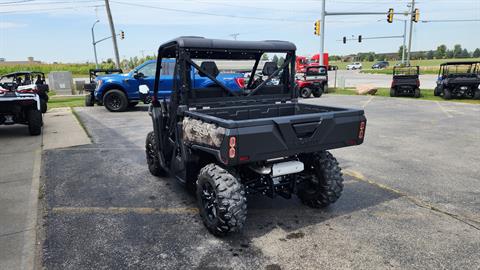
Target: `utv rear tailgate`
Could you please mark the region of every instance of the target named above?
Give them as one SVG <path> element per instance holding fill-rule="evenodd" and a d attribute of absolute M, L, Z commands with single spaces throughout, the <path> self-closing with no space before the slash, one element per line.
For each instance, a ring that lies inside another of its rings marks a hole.
<path fill-rule="evenodd" d="M 290 104 L 296 107 L 295 113 L 274 117 L 263 117 L 259 116 L 270 111 L 281 115 L 281 110 L 287 111 L 289 105 L 282 105 L 278 104 L 280 108 L 258 109 L 262 112 L 256 114 L 259 118 L 236 120 L 230 118 L 240 118 L 240 108 L 236 112 L 235 117 L 230 112 L 230 117 L 222 118 L 216 117 L 221 114 L 214 109 L 187 113 L 192 117 L 205 121 L 215 123 L 229 130 L 228 135 L 236 137 L 237 147 L 237 154 L 230 163 L 257 161 L 286 156 L 361 144 L 363 140 L 366 120 L 363 110 L 328 107 L 303 104 Z M 252 114 L 251 107 L 248 114 Z"/>

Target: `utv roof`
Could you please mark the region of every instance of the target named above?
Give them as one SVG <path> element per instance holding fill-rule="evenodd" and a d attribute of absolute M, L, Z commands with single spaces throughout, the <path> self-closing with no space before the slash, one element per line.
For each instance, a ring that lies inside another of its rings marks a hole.
<path fill-rule="evenodd" d="M 43 72 L 37 71 L 17 71 L 19 72 L 14 72 L 2 75 L 0 77 L 12 77 L 18 75 L 29 75 L 33 73 L 33 74 L 37 74 L 39 73 L 44 74 Z"/>
<path fill-rule="evenodd" d="M 241 51 L 250 54 L 254 53 L 259 54 L 265 52 L 290 52 L 296 50 L 296 46 L 291 42 L 274 40 L 256 41 L 238 41 L 232 40 L 210 39 L 202 37 L 187 36 L 185 37 L 179 37 L 163 44 L 159 48 L 159 54 L 166 58 L 175 57 L 176 50 L 180 48 L 193 52 L 191 56 L 192 58 L 196 58 L 209 55 L 214 57 L 227 58 L 241 58 Z M 240 53 L 240 54 L 228 56 L 233 52 Z M 210 50 L 209 54 L 197 52 L 200 51 L 205 52 Z"/>
<path fill-rule="evenodd" d="M 452 62 L 446 62 L 441 64 L 440 66 L 449 65 L 458 65 L 473 64 L 480 63 L 480 61 L 454 61 Z"/>

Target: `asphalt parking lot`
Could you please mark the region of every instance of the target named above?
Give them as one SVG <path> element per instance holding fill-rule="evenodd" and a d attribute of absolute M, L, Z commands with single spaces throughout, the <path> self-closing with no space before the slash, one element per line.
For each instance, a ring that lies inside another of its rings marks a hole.
<path fill-rule="evenodd" d="M 346 183 L 342 199 L 325 210 L 314 210 L 304 206 L 296 199 L 248 197 L 249 212 L 246 225 L 242 232 L 223 238 L 215 238 L 206 231 L 198 215 L 194 198 L 173 179 L 161 179 L 151 176 L 147 169 L 144 152 L 145 135 L 151 130 L 151 123 L 144 106 L 127 113 L 109 113 L 102 107 L 76 109 L 94 144 L 43 151 L 42 180 L 44 185 L 46 210 L 44 224 L 43 265 L 48 269 L 319 269 L 476 269 L 480 264 L 480 166 L 480 106 L 446 102 L 419 101 L 410 99 L 357 96 L 336 96 L 327 94 L 318 99 L 310 99 L 303 102 L 350 107 L 364 107 L 368 120 L 365 144 L 333 151 L 344 170 Z"/>

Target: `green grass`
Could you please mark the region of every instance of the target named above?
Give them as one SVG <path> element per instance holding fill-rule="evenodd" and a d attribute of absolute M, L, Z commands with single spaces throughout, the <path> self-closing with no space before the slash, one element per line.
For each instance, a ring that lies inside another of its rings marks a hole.
<path fill-rule="evenodd" d="M 52 108 L 69 107 L 83 107 L 85 103 L 85 100 L 84 96 L 63 97 L 50 96 L 50 98 L 48 102 L 48 109 Z"/>
<path fill-rule="evenodd" d="M 458 58 L 456 59 L 442 59 L 420 60 L 411 60 L 411 64 L 415 66 L 417 65 L 420 66 L 420 74 L 437 74 L 439 69 L 439 65 L 446 62 L 453 61 L 480 61 L 480 58 Z M 391 67 L 386 69 L 378 70 L 374 70 L 370 69 L 373 64 L 377 62 L 377 61 L 373 62 L 362 62 L 363 68 L 362 73 L 383 74 L 392 74 L 393 66 L 395 63 L 394 61 L 390 61 Z M 352 62 L 346 62 L 332 61 L 328 64 L 335 65 L 339 67 L 339 69 L 346 69 L 346 66 Z"/>
<path fill-rule="evenodd" d="M 440 97 L 434 96 L 433 89 L 421 89 L 421 98 L 405 97 L 395 97 L 397 98 L 401 98 L 417 100 L 423 100 L 442 101 L 446 101 Z M 337 88 L 329 88 L 328 91 L 329 94 L 350 95 L 357 95 L 354 88 L 347 88 L 343 89 Z M 375 96 L 390 97 L 390 88 L 379 88 Z M 480 104 L 480 100 L 466 99 L 453 99 L 447 101 L 456 102 L 466 103 L 473 104 Z"/>

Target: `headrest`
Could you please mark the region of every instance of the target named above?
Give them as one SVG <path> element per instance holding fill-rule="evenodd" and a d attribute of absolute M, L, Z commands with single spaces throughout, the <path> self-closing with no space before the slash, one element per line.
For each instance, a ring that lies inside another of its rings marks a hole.
<path fill-rule="evenodd" d="M 219 71 L 215 62 L 213 61 L 203 61 L 200 66 L 206 72 L 213 77 L 217 77 L 219 73 Z M 207 77 L 203 72 L 199 71 L 199 76 L 203 77 Z"/>
<path fill-rule="evenodd" d="M 274 62 L 266 62 L 264 65 L 262 72 L 264 76 L 269 76 L 273 74 L 278 68 L 277 64 Z"/>

